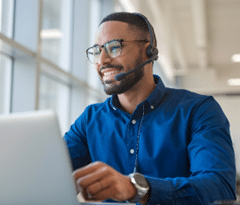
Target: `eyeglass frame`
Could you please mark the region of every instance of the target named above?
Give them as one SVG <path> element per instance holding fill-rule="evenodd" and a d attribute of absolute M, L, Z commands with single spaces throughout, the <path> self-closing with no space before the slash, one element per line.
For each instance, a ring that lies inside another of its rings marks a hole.
<path fill-rule="evenodd" d="M 103 47 L 105 51 L 105 52 L 110 58 L 114 58 L 119 57 L 122 53 L 122 46 L 123 48 L 122 42 L 135 42 L 133 41 L 140 42 L 150 42 L 149 40 L 139 39 L 132 40 L 118 39 L 114 39 L 109 41 L 108 41 L 102 45 L 93 45 L 93 46 L 88 48 L 85 52 L 90 63 L 95 64 L 96 64 L 97 61 L 92 62 L 89 57 L 89 52 L 88 54 L 89 49 L 91 49 L 98 46 L 100 50 L 100 52 L 99 57 L 100 57 L 102 50 Z M 121 51 L 119 55 L 115 57 L 111 57 L 108 52 L 106 48 L 106 44 L 108 44 L 112 42 L 113 41 L 117 41 L 119 42 L 121 47 Z M 95 57 L 93 54 L 92 55 Z"/>

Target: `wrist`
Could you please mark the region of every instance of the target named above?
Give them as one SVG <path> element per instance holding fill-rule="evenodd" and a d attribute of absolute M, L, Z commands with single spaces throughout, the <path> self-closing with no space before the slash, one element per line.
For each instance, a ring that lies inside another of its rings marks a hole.
<path fill-rule="evenodd" d="M 127 176 L 129 180 L 129 187 L 128 191 L 129 195 L 129 199 L 127 199 L 127 201 L 131 201 L 136 195 L 137 194 L 137 190 L 133 183 L 131 181 L 130 177 Z"/>

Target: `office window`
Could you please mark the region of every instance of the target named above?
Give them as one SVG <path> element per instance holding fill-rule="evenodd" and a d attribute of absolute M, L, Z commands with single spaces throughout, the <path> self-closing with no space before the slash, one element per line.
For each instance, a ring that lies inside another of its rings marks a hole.
<path fill-rule="evenodd" d="M 93 44 L 96 30 L 100 21 L 106 14 L 114 11 L 114 1 L 110 0 L 91 0 L 87 1 L 71 0 L 0 0 L 0 114 L 12 112 L 21 112 L 45 109 L 52 109 L 58 114 L 60 127 L 63 134 L 83 111 L 88 104 L 104 101 L 106 97 L 95 69 L 89 63 L 84 52 L 89 46 Z"/>
<path fill-rule="evenodd" d="M 70 87 L 64 83 L 51 78 L 50 76 L 42 75 L 41 74 L 40 83 L 40 89 L 39 108 L 40 110 L 51 109 L 55 111 L 58 115 L 59 119 L 59 123 L 61 128 L 62 134 L 68 129 L 69 123 L 69 105 Z"/>
<path fill-rule="evenodd" d="M 43 57 L 49 60 L 63 69 L 63 70 L 68 71 L 70 70 L 70 57 L 71 37 L 71 33 L 72 19 L 71 15 L 72 11 L 72 2 L 68 0 L 43 0 L 42 26 L 40 35 L 41 39 L 41 53 Z"/>
<path fill-rule="evenodd" d="M 96 0 L 93 0 L 90 5 L 91 7 L 89 15 L 89 19 L 90 29 L 89 33 L 90 37 L 87 48 L 95 44 L 95 35 L 97 31 L 99 23 L 101 19 L 101 6 L 100 1 Z M 98 78 L 98 75 L 93 64 L 90 64 L 88 61 L 88 71 L 87 69 L 88 77 L 88 83 L 92 88 L 99 89 L 100 85 L 100 82 Z"/>
<path fill-rule="evenodd" d="M 0 54 L 0 114 L 5 114 L 10 112 L 10 107 L 11 101 L 10 103 L 11 95 L 11 88 L 12 74 L 11 70 L 12 66 L 12 61 L 10 57 L 3 55 Z"/>
<path fill-rule="evenodd" d="M 43 1 L 35 0 L 14 0 L 15 4 L 14 9 L 13 30 L 13 37 L 14 41 L 15 41 L 26 48 L 31 50 L 32 51 L 36 52 L 38 48 L 38 41 L 39 23 L 40 19 L 39 18 L 39 14 L 41 13 L 40 4 Z"/>
<path fill-rule="evenodd" d="M 6 36 L 10 38 L 12 38 L 13 23 L 14 13 L 14 0 L 0 0 L 0 32 Z"/>

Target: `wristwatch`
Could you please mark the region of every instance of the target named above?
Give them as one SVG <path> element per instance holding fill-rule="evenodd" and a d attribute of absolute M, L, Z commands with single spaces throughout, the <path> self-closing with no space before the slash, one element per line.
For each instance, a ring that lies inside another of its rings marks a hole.
<path fill-rule="evenodd" d="M 148 182 L 145 178 L 144 176 L 139 173 L 133 173 L 129 175 L 129 176 L 131 180 L 131 181 L 137 190 L 137 194 L 135 195 L 133 199 L 129 200 L 130 203 L 135 203 L 140 202 L 145 195 L 146 195 L 149 190 L 150 187 Z"/>

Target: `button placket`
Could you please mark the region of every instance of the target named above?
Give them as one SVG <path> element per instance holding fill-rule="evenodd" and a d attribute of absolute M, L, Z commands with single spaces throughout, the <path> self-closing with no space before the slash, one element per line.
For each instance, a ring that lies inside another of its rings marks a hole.
<path fill-rule="evenodd" d="M 130 151 L 130 152 L 132 156 L 135 152 L 134 148 L 131 148 Z M 137 122 L 134 118 L 131 122 L 134 126 Z M 134 144 L 136 142 L 133 142 L 133 146 Z M 134 129 L 134 128 L 133 127 L 133 129 Z"/>
<path fill-rule="evenodd" d="M 136 120 L 136 118 L 132 116 L 132 117 L 129 122 L 128 127 L 128 138 L 129 136 L 128 145 L 129 161 L 129 168 L 131 173 L 133 169 L 135 164 L 136 154 L 136 147 L 137 141 L 138 129 L 139 125 L 138 124 L 138 120 Z"/>

